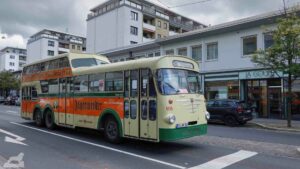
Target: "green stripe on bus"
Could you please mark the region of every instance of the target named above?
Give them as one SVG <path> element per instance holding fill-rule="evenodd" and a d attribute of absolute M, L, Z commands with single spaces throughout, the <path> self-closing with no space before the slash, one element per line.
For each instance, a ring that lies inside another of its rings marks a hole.
<path fill-rule="evenodd" d="M 123 97 L 123 92 L 121 93 L 78 93 L 64 94 L 66 95 L 62 94 L 40 94 L 37 96 L 42 97 Z"/>
<path fill-rule="evenodd" d="M 191 137 L 203 135 L 207 133 L 207 124 L 200 124 L 202 125 L 198 125 L 189 127 L 182 128 L 168 129 L 160 128 L 159 131 L 159 137 L 160 141 L 171 141 L 180 139 L 189 138 Z"/>

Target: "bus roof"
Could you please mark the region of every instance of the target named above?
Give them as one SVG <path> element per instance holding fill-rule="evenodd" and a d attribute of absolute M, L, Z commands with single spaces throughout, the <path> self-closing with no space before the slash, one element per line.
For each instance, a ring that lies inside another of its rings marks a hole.
<path fill-rule="evenodd" d="M 66 53 L 62 54 L 49 58 L 44 59 L 24 65 L 24 67 L 26 67 L 40 63 L 43 63 L 44 62 L 53 60 L 65 57 L 68 57 L 70 61 L 71 60 L 77 58 L 96 58 L 103 61 L 110 63 L 109 59 L 105 56 L 101 55 L 90 54 L 82 53 Z"/>
<path fill-rule="evenodd" d="M 99 66 L 89 67 L 82 67 L 74 69 L 73 70 L 73 75 L 78 75 L 91 74 L 105 72 L 109 72 L 126 70 L 130 70 L 144 68 L 156 69 L 159 68 L 174 68 L 173 63 L 171 63 L 175 60 L 193 63 L 193 69 L 186 68 L 182 67 L 176 67 L 176 68 L 189 70 L 198 71 L 199 71 L 199 67 L 197 62 L 196 62 L 192 59 L 188 57 L 182 56 L 173 56 L 167 55 L 169 56 L 164 56 L 149 58 L 145 58 L 134 60 L 122 62 L 112 63 Z"/>

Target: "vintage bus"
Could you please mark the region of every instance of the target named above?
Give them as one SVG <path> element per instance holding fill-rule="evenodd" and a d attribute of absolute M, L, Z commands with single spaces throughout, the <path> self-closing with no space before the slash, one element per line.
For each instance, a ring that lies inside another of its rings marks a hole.
<path fill-rule="evenodd" d="M 192 137 L 201 135 L 207 133 L 207 121 L 209 114 L 206 110 L 204 95 L 200 92 L 201 84 L 198 64 L 193 60 L 189 58 L 180 56 L 167 56 L 150 58 L 114 63 L 109 63 L 106 57 L 90 55 L 70 53 L 61 55 L 57 57 L 33 63 L 24 67 L 22 78 L 22 95 L 21 116 L 26 119 L 35 121 L 36 125 L 41 126 L 45 125 L 48 129 L 53 129 L 57 126 L 61 126 L 73 128 L 77 127 L 94 129 L 104 131 L 104 135 L 107 140 L 114 143 L 119 142 L 123 138 L 131 138 L 156 142 L 163 141 L 168 141 Z"/>

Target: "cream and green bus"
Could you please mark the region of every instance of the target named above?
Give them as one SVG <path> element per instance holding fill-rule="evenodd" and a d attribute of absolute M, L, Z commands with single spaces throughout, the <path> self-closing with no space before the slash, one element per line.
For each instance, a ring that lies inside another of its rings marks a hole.
<path fill-rule="evenodd" d="M 205 134 L 207 131 L 207 121 L 209 114 L 206 110 L 204 95 L 200 92 L 201 84 L 198 64 L 193 60 L 189 58 L 180 56 L 167 56 L 150 58 L 114 63 L 109 63 L 106 57 L 93 55 L 71 53 L 62 55 L 50 59 L 44 60 L 25 66 L 22 77 L 22 96 L 21 115 L 24 119 L 33 120 L 39 126 L 45 126 L 50 129 L 60 126 L 74 128 L 78 127 L 94 129 L 104 131 L 104 135 L 107 140 L 111 142 L 120 142 L 122 138 L 130 138 L 156 142 L 177 140 Z"/>

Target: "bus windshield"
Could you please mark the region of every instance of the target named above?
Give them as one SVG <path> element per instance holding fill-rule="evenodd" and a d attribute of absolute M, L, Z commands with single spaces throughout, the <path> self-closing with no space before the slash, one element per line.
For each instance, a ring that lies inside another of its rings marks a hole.
<path fill-rule="evenodd" d="M 164 95 L 185 94 L 201 93 L 200 92 L 200 76 L 198 72 L 186 70 L 176 69 L 161 69 L 157 72 L 158 74 L 157 79 L 159 91 Z"/>
<path fill-rule="evenodd" d="M 74 68 L 85 67 L 98 66 L 96 65 L 108 64 L 107 62 L 103 61 L 93 58 L 82 58 L 78 59 L 74 59 L 71 61 L 73 69 Z"/>

